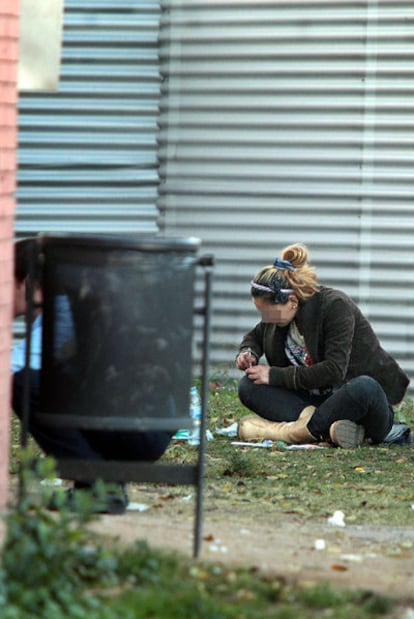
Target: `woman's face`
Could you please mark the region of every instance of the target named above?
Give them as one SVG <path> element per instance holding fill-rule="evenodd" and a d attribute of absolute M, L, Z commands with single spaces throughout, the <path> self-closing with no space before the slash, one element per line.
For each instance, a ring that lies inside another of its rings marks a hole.
<path fill-rule="evenodd" d="M 275 324 L 280 327 L 285 327 L 293 320 L 297 312 L 298 302 L 295 295 L 290 295 L 287 304 L 273 304 L 259 297 L 253 297 L 253 301 L 257 309 L 261 314 L 263 322 Z"/>

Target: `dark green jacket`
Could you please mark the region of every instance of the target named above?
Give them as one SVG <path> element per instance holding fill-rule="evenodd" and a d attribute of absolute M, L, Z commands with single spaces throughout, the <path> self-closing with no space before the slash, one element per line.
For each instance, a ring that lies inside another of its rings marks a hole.
<path fill-rule="evenodd" d="M 305 302 L 301 302 L 295 320 L 305 340 L 306 346 L 314 364 L 309 367 L 291 365 L 284 352 L 284 345 L 288 327 L 280 328 L 273 324 L 260 322 L 244 337 L 239 350 L 245 350 L 249 346 L 259 359 L 264 354 L 270 367 L 269 383 L 274 386 L 282 386 L 292 390 L 309 390 L 317 388 L 336 387 L 356 376 L 368 375 L 376 379 L 382 386 L 390 404 L 396 404 L 403 399 L 409 379 L 391 355 L 382 348 L 379 341 L 370 324 L 353 301 L 344 293 L 338 290 L 322 286 L 319 292 Z"/>

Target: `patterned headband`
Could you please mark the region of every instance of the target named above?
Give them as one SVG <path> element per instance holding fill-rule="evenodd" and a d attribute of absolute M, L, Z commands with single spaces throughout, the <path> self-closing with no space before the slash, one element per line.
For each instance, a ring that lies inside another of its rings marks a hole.
<path fill-rule="evenodd" d="M 250 284 L 252 288 L 266 292 L 270 292 L 274 294 L 279 291 L 277 291 L 267 286 L 261 285 L 256 283 L 252 280 Z M 280 287 L 279 292 L 286 294 L 289 294 L 294 293 L 294 289 L 289 289 L 281 288 Z"/>

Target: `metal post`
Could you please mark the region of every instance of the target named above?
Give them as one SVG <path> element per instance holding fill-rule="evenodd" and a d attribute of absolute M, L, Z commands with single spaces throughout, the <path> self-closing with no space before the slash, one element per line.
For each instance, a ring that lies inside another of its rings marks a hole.
<path fill-rule="evenodd" d="M 197 485 L 196 504 L 193 556 L 198 557 L 201 545 L 202 526 L 204 466 L 206 439 L 208 387 L 209 350 L 210 332 L 212 277 L 212 268 L 214 264 L 214 259 L 211 255 L 200 258 L 199 263 L 205 270 L 204 306 L 201 311 L 204 317 L 203 326 L 203 349 L 201 375 L 201 407 L 200 442 L 198 450 L 198 456 L 196 480 Z"/>

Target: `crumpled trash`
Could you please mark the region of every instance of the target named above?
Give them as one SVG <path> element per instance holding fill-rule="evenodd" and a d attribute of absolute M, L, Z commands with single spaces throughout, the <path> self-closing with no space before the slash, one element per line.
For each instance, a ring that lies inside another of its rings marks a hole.
<path fill-rule="evenodd" d="M 127 511 L 135 511 L 142 512 L 147 510 L 151 507 L 149 505 L 140 503 L 132 502 L 130 502 L 127 507 Z"/>
<path fill-rule="evenodd" d="M 186 441 L 186 442 L 190 441 L 193 437 L 192 435 L 192 431 L 187 429 L 180 429 L 172 436 L 173 440 L 182 441 Z M 211 431 L 208 429 L 206 431 L 206 438 L 207 440 L 211 440 L 213 439 L 213 435 Z"/>
<path fill-rule="evenodd" d="M 344 527 L 345 525 L 344 518 L 344 514 L 342 511 L 338 510 L 334 512 L 333 516 L 329 517 L 328 520 L 328 524 L 330 524 L 336 526 Z"/>
<path fill-rule="evenodd" d="M 411 431 L 410 427 L 404 424 L 396 422 L 398 423 L 394 423 L 390 431 L 383 441 L 385 443 L 391 444 L 406 445 L 410 445 L 412 442 L 411 435 Z"/>
<path fill-rule="evenodd" d="M 58 478 L 53 478 L 55 479 L 45 479 L 40 481 L 40 484 L 44 486 L 48 486 L 52 487 L 61 486 L 63 482 L 62 479 Z"/>
<path fill-rule="evenodd" d="M 227 427 L 223 428 L 215 428 L 215 431 L 217 434 L 231 438 L 237 437 L 238 433 L 238 422 L 234 422 L 234 423 Z"/>
<path fill-rule="evenodd" d="M 314 543 L 314 546 L 316 550 L 325 550 L 326 546 L 325 540 L 323 539 L 316 539 Z"/>
<path fill-rule="evenodd" d="M 174 434 L 172 438 L 175 440 L 181 440 L 185 441 L 189 440 L 191 435 L 191 431 L 188 429 L 180 429 Z"/>
<path fill-rule="evenodd" d="M 352 554 L 344 554 L 340 555 L 340 557 L 341 560 L 351 562 L 360 563 L 363 561 L 363 557 L 362 555 Z"/>

